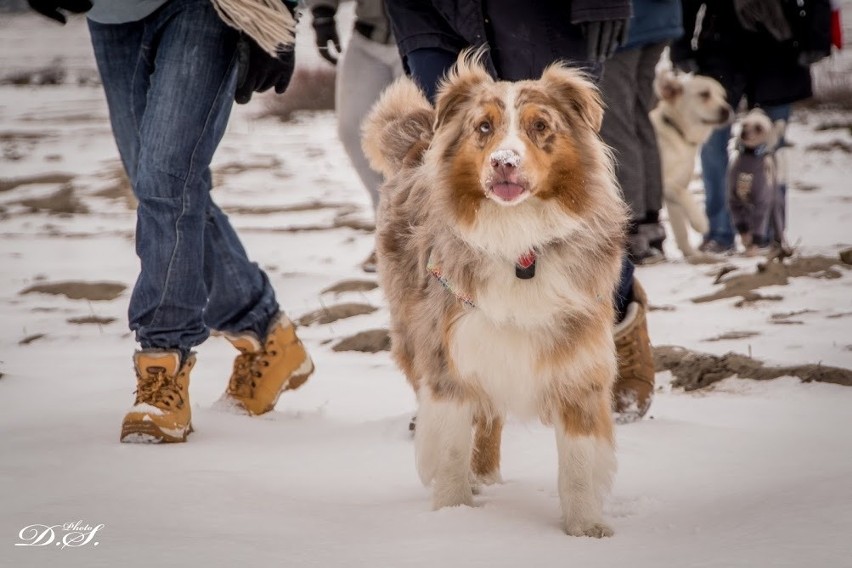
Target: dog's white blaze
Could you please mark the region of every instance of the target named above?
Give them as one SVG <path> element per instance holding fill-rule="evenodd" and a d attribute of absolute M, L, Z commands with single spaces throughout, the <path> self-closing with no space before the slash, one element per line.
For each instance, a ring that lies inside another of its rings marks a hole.
<path fill-rule="evenodd" d="M 588 436 L 568 436 L 563 425 L 557 421 L 556 428 L 556 437 L 559 463 L 558 482 L 558 491 L 562 507 L 564 527 L 569 534 L 576 536 L 587 534 L 596 529 L 605 534 L 612 534 L 612 530 L 603 523 L 602 511 L 604 495 L 608 493 L 616 467 L 614 448 L 606 440 Z"/>
<path fill-rule="evenodd" d="M 519 167 L 522 162 L 526 152 L 524 144 L 520 136 L 518 111 L 515 104 L 516 96 L 516 86 L 512 85 L 506 92 L 504 98 L 504 102 L 506 109 L 506 121 L 507 127 L 505 136 L 497 146 L 497 152 L 504 152 L 517 155 L 517 160 L 514 167 Z"/>

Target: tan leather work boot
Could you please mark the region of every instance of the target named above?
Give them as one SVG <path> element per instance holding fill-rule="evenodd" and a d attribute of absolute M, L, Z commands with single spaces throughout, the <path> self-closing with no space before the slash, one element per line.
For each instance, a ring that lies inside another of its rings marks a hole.
<path fill-rule="evenodd" d="M 624 320 L 615 326 L 614 332 L 618 361 L 618 375 L 613 390 L 613 408 L 618 423 L 626 423 L 639 420 L 646 414 L 652 402 L 655 380 L 655 369 L 652 350 L 648 332 L 646 316 L 647 306 L 647 296 L 638 281 L 634 279 L 634 301 L 630 303 Z"/>
<path fill-rule="evenodd" d="M 137 387 L 135 404 L 123 419 L 120 442 L 143 443 L 184 442 L 191 431 L 191 412 L 188 394 L 190 372 L 196 361 L 194 354 L 190 354 L 181 366 L 180 353 L 175 351 L 145 350 L 134 353 L 134 362 L 137 378 Z"/>
<path fill-rule="evenodd" d="M 315 368 L 312 361 L 295 333 L 294 326 L 286 316 L 281 316 L 272 325 L 263 345 L 253 333 L 237 335 L 224 334 L 226 338 L 241 352 L 235 359 L 233 369 L 227 390 L 220 401 L 240 409 L 251 415 L 260 415 L 272 410 L 282 392 L 295 389 L 305 383 Z"/>

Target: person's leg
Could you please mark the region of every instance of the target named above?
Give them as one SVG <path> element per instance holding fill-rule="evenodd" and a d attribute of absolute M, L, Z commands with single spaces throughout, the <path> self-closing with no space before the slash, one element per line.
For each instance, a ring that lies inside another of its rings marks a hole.
<path fill-rule="evenodd" d="M 786 159 L 789 154 L 785 141 L 786 126 L 789 122 L 792 110 L 792 104 L 784 104 L 782 105 L 768 106 L 763 109 L 774 123 L 780 120 L 784 120 L 784 127 L 775 153 L 776 167 L 776 176 L 778 183 L 776 195 L 777 202 L 773 214 L 773 220 L 769 225 L 769 229 L 766 235 L 760 236 L 760 240 L 766 244 L 777 242 L 783 244 L 783 233 L 786 229 L 787 163 Z M 776 223 L 782 235 L 776 235 L 774 229 Z"/>
<path fill-rule="evenodd" d="M 705 206 L 710 228 L 708 233 L 705 237 L 705 244 L 713 248 L 709 252 L 719 252 L 734 248 L 734 231 L 728 210 L 726 195 L 726 179 L 728 163 L 728 142 L 731 132 L 730 125 L 716 130 L 704 144 L 701 149 L 702 176 L 705 190 Z"/>
<path fill-rule="evenodd" d="M 361 123 L 371 107 L 378 99 L 382 91 L 399 75 L 399 71 L 382 60 L 376 52 L 383 49 L 396 50 L 394 46 L 380 44 L 364 38 L 358 32 L 354 32 L 343 54 L 337 71 L 336 88 L 336 107 L 339 137 L 355 170 L 369 193 L 375 211 L 379 200 L 379 188 L 383 181 L 382 176 L 371 168 L 361 146 Z M 401 68 L 401 62 L 397 65 Z"/>
<path fill-rule="evenodd" d="M 133 186 L 139 202 L 137 213 L 137 250 L 141 263 L 141 272 L 131 299 L 130 324 L 143 348 L 176 348 L 184 352 L 201 343 L 209 334 L 204 312 L 208 305 L 208 285 L 215 286 L 214 280 L 240 279 L 238 289 L 247 280 L 239 269 L 232 269 L 228 261 L 234 256 L 244 258 L 244 251 L 227 245 L 212 258 L 206 258 L 205 232 L 209 228 L 215 230 L 219 224 L 210 220 L 210 162 L 226 127 L 232 105 L 236 79 L 236 52 L 237 32 L 223 24 L 210 4 L 201 0 L 182 0 L 167 4 L 147 20 L 144 49 L 150 77 L 145 111 L 138 124 L 140 142 L 137 171 Z M 210 313 L 216 321 L 223 310 L 219 296 L 214 296 Z M 266 282 L 262 277 L 255 275 L 255 282 Z M 250 299 L 243 297 L 240 308 Z M 218 240 L 229 243 L 227 235 Z"/>
<path fill-rule="evenodd" d="M 87 19 L 94 54 L 108 106 L 112 132 L 126 173 L 132 184 L 136 176 L 139 149 L 138 122 L 143 115 L 147 98 L 148 80 L 148 65 L 144 59 L 142 47 L 144 24 L 137 22 L 119 25 L 104 25 Z"/>
<path fill-rule="evenodd" d="M 641 160 L 644 165 L 644 195 L 643 199 L 645 207 L 644 214 L 646 219 L 650 216 L 657 218 L 662 207 L 662 165 L 655 131 L 650 119 L 649 113 L 656 107 L 657 99 L 653 85 L 656 74 L 656 66 L 666 46 L 665 42 L 641 47 L 639 59 L 636 69 L 636 93 L 635 128 L 638 143 L 641 150 Z"/>
<path fill-rule="evenodd" d="M 438 83 L 457 60 L 458 54 L 446 50 L 435 48 L 416 49 L 406 56 L 406 63 L 412 79 L 423 91 L 429 100 L 434 104 L 437 93 Z"/>
<path fill-rule="evenodd" d="M 632 224 L 638 224 L 643 219 L 646 211 L 644 183 L 645 177 L 642 150 L 638 136 L 636 115 L 638 104 L 637 70 L 641 55 L 641 49 L 637 48 L 616 53 L 613 57 L 606 61 L 599 86 L 605 106 L 605 110 L 600 133 L 605 143 L 612 148 L 615 160 L 615 172 L 625 201 L 630 208 Z"/>

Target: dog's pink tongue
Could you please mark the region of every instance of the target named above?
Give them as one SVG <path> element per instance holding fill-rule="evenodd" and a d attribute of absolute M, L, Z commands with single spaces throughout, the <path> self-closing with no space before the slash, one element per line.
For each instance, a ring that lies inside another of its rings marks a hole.
<path fill-rule="evenodd" d="M 515 199 L 523 193 L 524 189 L 522 186 L 512 183 L 497 183 L 492 186 L 493 193 L 506 201 L 511 201 Z"/>

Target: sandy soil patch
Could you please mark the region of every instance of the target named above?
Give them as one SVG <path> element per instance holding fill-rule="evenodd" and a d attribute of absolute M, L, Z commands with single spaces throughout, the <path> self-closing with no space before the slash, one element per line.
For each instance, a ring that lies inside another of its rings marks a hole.
<path fill-rule="evenodd" d="M 337 343 L 331 348 L 336 352 L 347 351 L 356 351 L 370 353 L 374 353 L 390 350 L 390 337 L 387 329 L 374 329 L 360 332 L 352 336 L 343 339 Z"/>
<path fill-rule="evenodd" d="M 688 391 L 706 388 L 714 383 L 733 376 L 746 379 L 767 380 L 788 376 L 798 377 L 804 382 L 821 382 L 852 386 L 852 370 L 815 364 L 809 364 L 789 366 L 766 366 L 761 362 L 741 354 L 730 353 L 720 356 L 702 353 L 675 346 L 659 346 L 654 348 L 656 371 L 671 371 L 674 378 L 672 386 L 681 387 Z"/>
<path fill-rule="evenodd" d="M 35 293 L 40 293 L 54 295 L 62 295 L 73 300 L 107 301 L 115 299 L 127 288 L 125 284 L 113 282 L 62 281 L 64 282 L 48 282 L 35 284 L 19 292 L 20 295 Z"/>
<path fill-rule="evenodd" d="M 359 303 L 344 303 L 322 308 L 305 314 L 297 320 L 298 325 L 303 326 L 309 326 L 315 324 L 328 324 L 339 320 L 361 315 L 374 313 L 378 308 L 369 304 Z"/>

